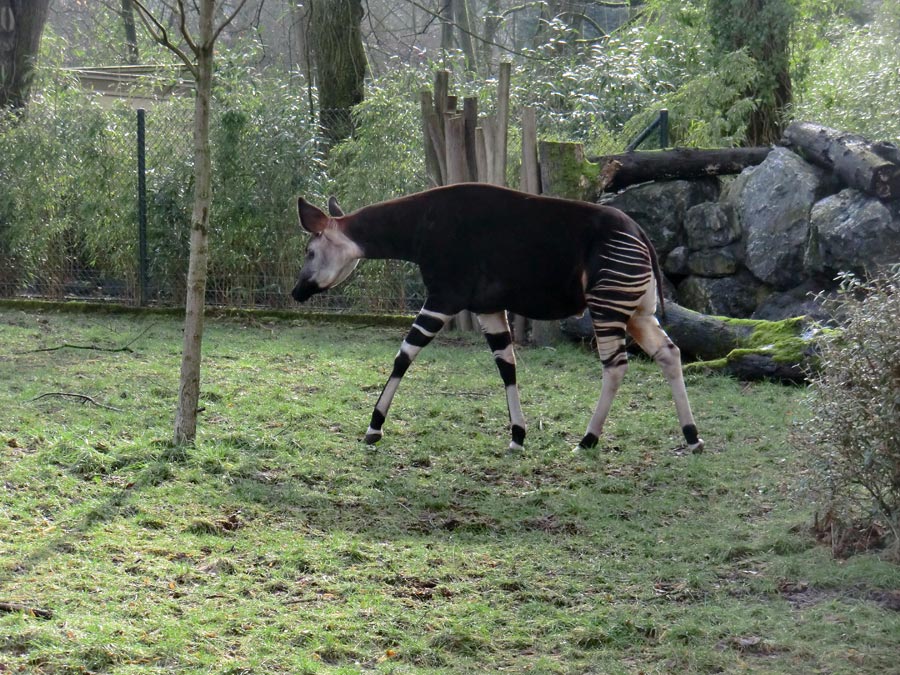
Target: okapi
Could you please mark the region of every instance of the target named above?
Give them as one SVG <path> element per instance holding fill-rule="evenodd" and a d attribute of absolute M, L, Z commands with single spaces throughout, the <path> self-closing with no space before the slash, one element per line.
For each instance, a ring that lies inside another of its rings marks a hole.
<path fill-rule="evenodd" d="M 312 235 L 293 298 L 299 303 L 346 280 L 361 259 L 400 259 L 418 264 L 428 297 L 395 357 L 391 374 L 375 406 L 364 441 L 372 445 L 383 437 L 382 427 L 400 381 L 419 352 L 462 309 L 476 313 L 505 386 L 512 438 L 509 449 L 522 449 L 527 430 L 516 382 L 516 363 L 506 311 L 539 320 L 559 320 L 589 310 L 602 366 L 602 388 L 597 406 L 579 445 L 585 448 L 595 447 L 627 367 L 626 332 L 659 364 L 672 389 L 677 415 L 689 450 L 701 452 L 704 442 L 699 438 L 684 385 L 679 351 L 654 318 L 658 294 L 662 303 L 660 272 L 654 248 L 642 228 L 623 212 L 606 206 L 533 195 L 485 184 L 454 184 L 365 207 L 345 216 L 332 197 L 327 214 L 300 198 L 297 203 L 301 227 Z"/>

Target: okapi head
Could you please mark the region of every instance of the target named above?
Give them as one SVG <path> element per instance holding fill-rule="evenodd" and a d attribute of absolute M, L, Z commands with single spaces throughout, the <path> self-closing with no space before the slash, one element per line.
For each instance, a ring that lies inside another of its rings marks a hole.
<path fill-rule="evenodd" d="M 345 234 L 346 218 L 333 196 L 329 201 L 329 215 L 307 202 L 302 198 L 298 198 L 298 214 L 301 227 L 312 236 L 307 248 L 306 256 L 300 273 L 298 282 L 292 292 L 292 297 L 299 302 L 303 302 L 312 296 L 335 286 L 347 279 L 356 267 L 362 255 L 362 249 Z"/>

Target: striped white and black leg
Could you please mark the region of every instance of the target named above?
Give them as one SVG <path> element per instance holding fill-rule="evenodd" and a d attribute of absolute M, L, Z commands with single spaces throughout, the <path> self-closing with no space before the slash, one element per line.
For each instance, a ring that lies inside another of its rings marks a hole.
<path fill-rule="evenodd" d="M 662 329 L 653 313 L 655 306 L 655 297 L 644 301 L 636 314 L 632 317 L 627 326 L 628 331 L 639 345 L 660 367 L 671 388 L 678 418 L 688 449 L 697 455 L 703 451 L 704 441 L 700 439 L 691 409 L 684 382 L 679 349 Z"/>
<path fill-rule="evenodd" d="M 523 449 L 527 426 L 522 412 L 516 378 L 516 360 L 510 331 L 505 311 L 492 314 L 478 314 L 478 319 L 484 332 L 502 379 L 505 388 L 510 422 L 511 440 L 508 449 L 515 450 Z"/>
<path fill-rule="evenodd" d="M 609 413 L 613 401 L 628 369 L 628 361 L 625 346 L 625 331 L 622 321 L 611 322 L 603 317 L 597 318 L 592 311 L 592 316 L 597 346 L 603 369 L 601 394 L 584 436 L 579 443 L 580 448 L 592 448 L 596 446 Z"/>
<path fill-rule="evenodd" d="M 382 428 L 392 401 L 402 378 L 411 364 L 418 354 L 448 322 L 453 315 L 428 310 L 426 304 L 415 319 L 394 360 L 392 372 L 374 408 L 369 426 L 365 435 L 365 443 L 370 444 L 377 443 L 383 436 Z"/>

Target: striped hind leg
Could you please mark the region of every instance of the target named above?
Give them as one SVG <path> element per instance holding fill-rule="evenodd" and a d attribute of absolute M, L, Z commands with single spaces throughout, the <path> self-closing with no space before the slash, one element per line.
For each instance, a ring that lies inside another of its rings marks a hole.
<path fill-rule="evenodd" d="M 370 424 L 365 435 L 365 443 L 370 444 L 377 443 L 383 436 L 382 427 L 393 399 L 401 380 L 409 367 L 418 354 L 451 319 L 452 314 L 445 314 L 427 309 L 428 302 L 426 306 L 421 309 L 403 342 L 394 360 L 392 372 L 376 404 L 372 414 Z"/>
<path fill-rule="evenodd" d="M 511 435 L 512 439 L 509 445 L 510 450 L 519 450 L 523 449 L 527 426 L 522 412 L 516 378 L 516 360 L 509 327 L 505 312 L 499 312 L 491 314 L 479 314 L 478 319 L 484 332 L 502 379 L 505 389 L 509 414 Z"/>
<path fill-rule="evenodd" d="M 678 418 L 688 448 L 695 454 L 702 452 L 705 442 L 699 438 L 697 428 L 693 417 L 684 382 L 679 349 L 671 340 L 661 327 L 654 314 L 656 305 L 656 297 L 652 289 L 642 300 L 636 312 L 627 323 L 627 331 L 639 345 L 660 367 L 671 388 Z"/>
<path fill-rule="evenodd" d="M 627 353 L 625 347 L 625 322 L 622 317 L 591 308 L 591 314 L 597 346 L 603 369 L 601 394 L 584 436 L 579 443 L 580 448 L 592 448 L 596 446 L 614 399 L 628 368 Z"/>

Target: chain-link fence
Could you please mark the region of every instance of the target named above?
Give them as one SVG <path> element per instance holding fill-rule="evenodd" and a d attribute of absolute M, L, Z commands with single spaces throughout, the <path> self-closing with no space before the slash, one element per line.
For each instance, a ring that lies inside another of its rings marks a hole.
<path fill-rule="evenodd" d="M 110 107 L 78 100 L 74 110 L 58 100 L 33 100 L 26 121 L 0 120 L 0 296 L 101 301 L 135 305 L 179 306 L 185 297 L 193 187 L 192 101 L 183 98 L 152 106 L 143 114 L 143 133 L 139 133 L 138 113 L 122 105 Z M 254 101 L 252 105 L 226 106 L 216 114 L 211 135 L 214 173 L 207 294 L 207 304 L 219 306 L 287 308 L 298 307 L 289 296 L 302 263 L 305 238 L 296 223 L 296 196 L 324 201 L 325 184 L 320 123 L 287 94 L 281 102 Z M 415 313 L 425 298 L 418 270 L 410 264 L 388 261 L 365 261 L 345 285 L 309 300 L 302 308 L 332 312 Z"/>

